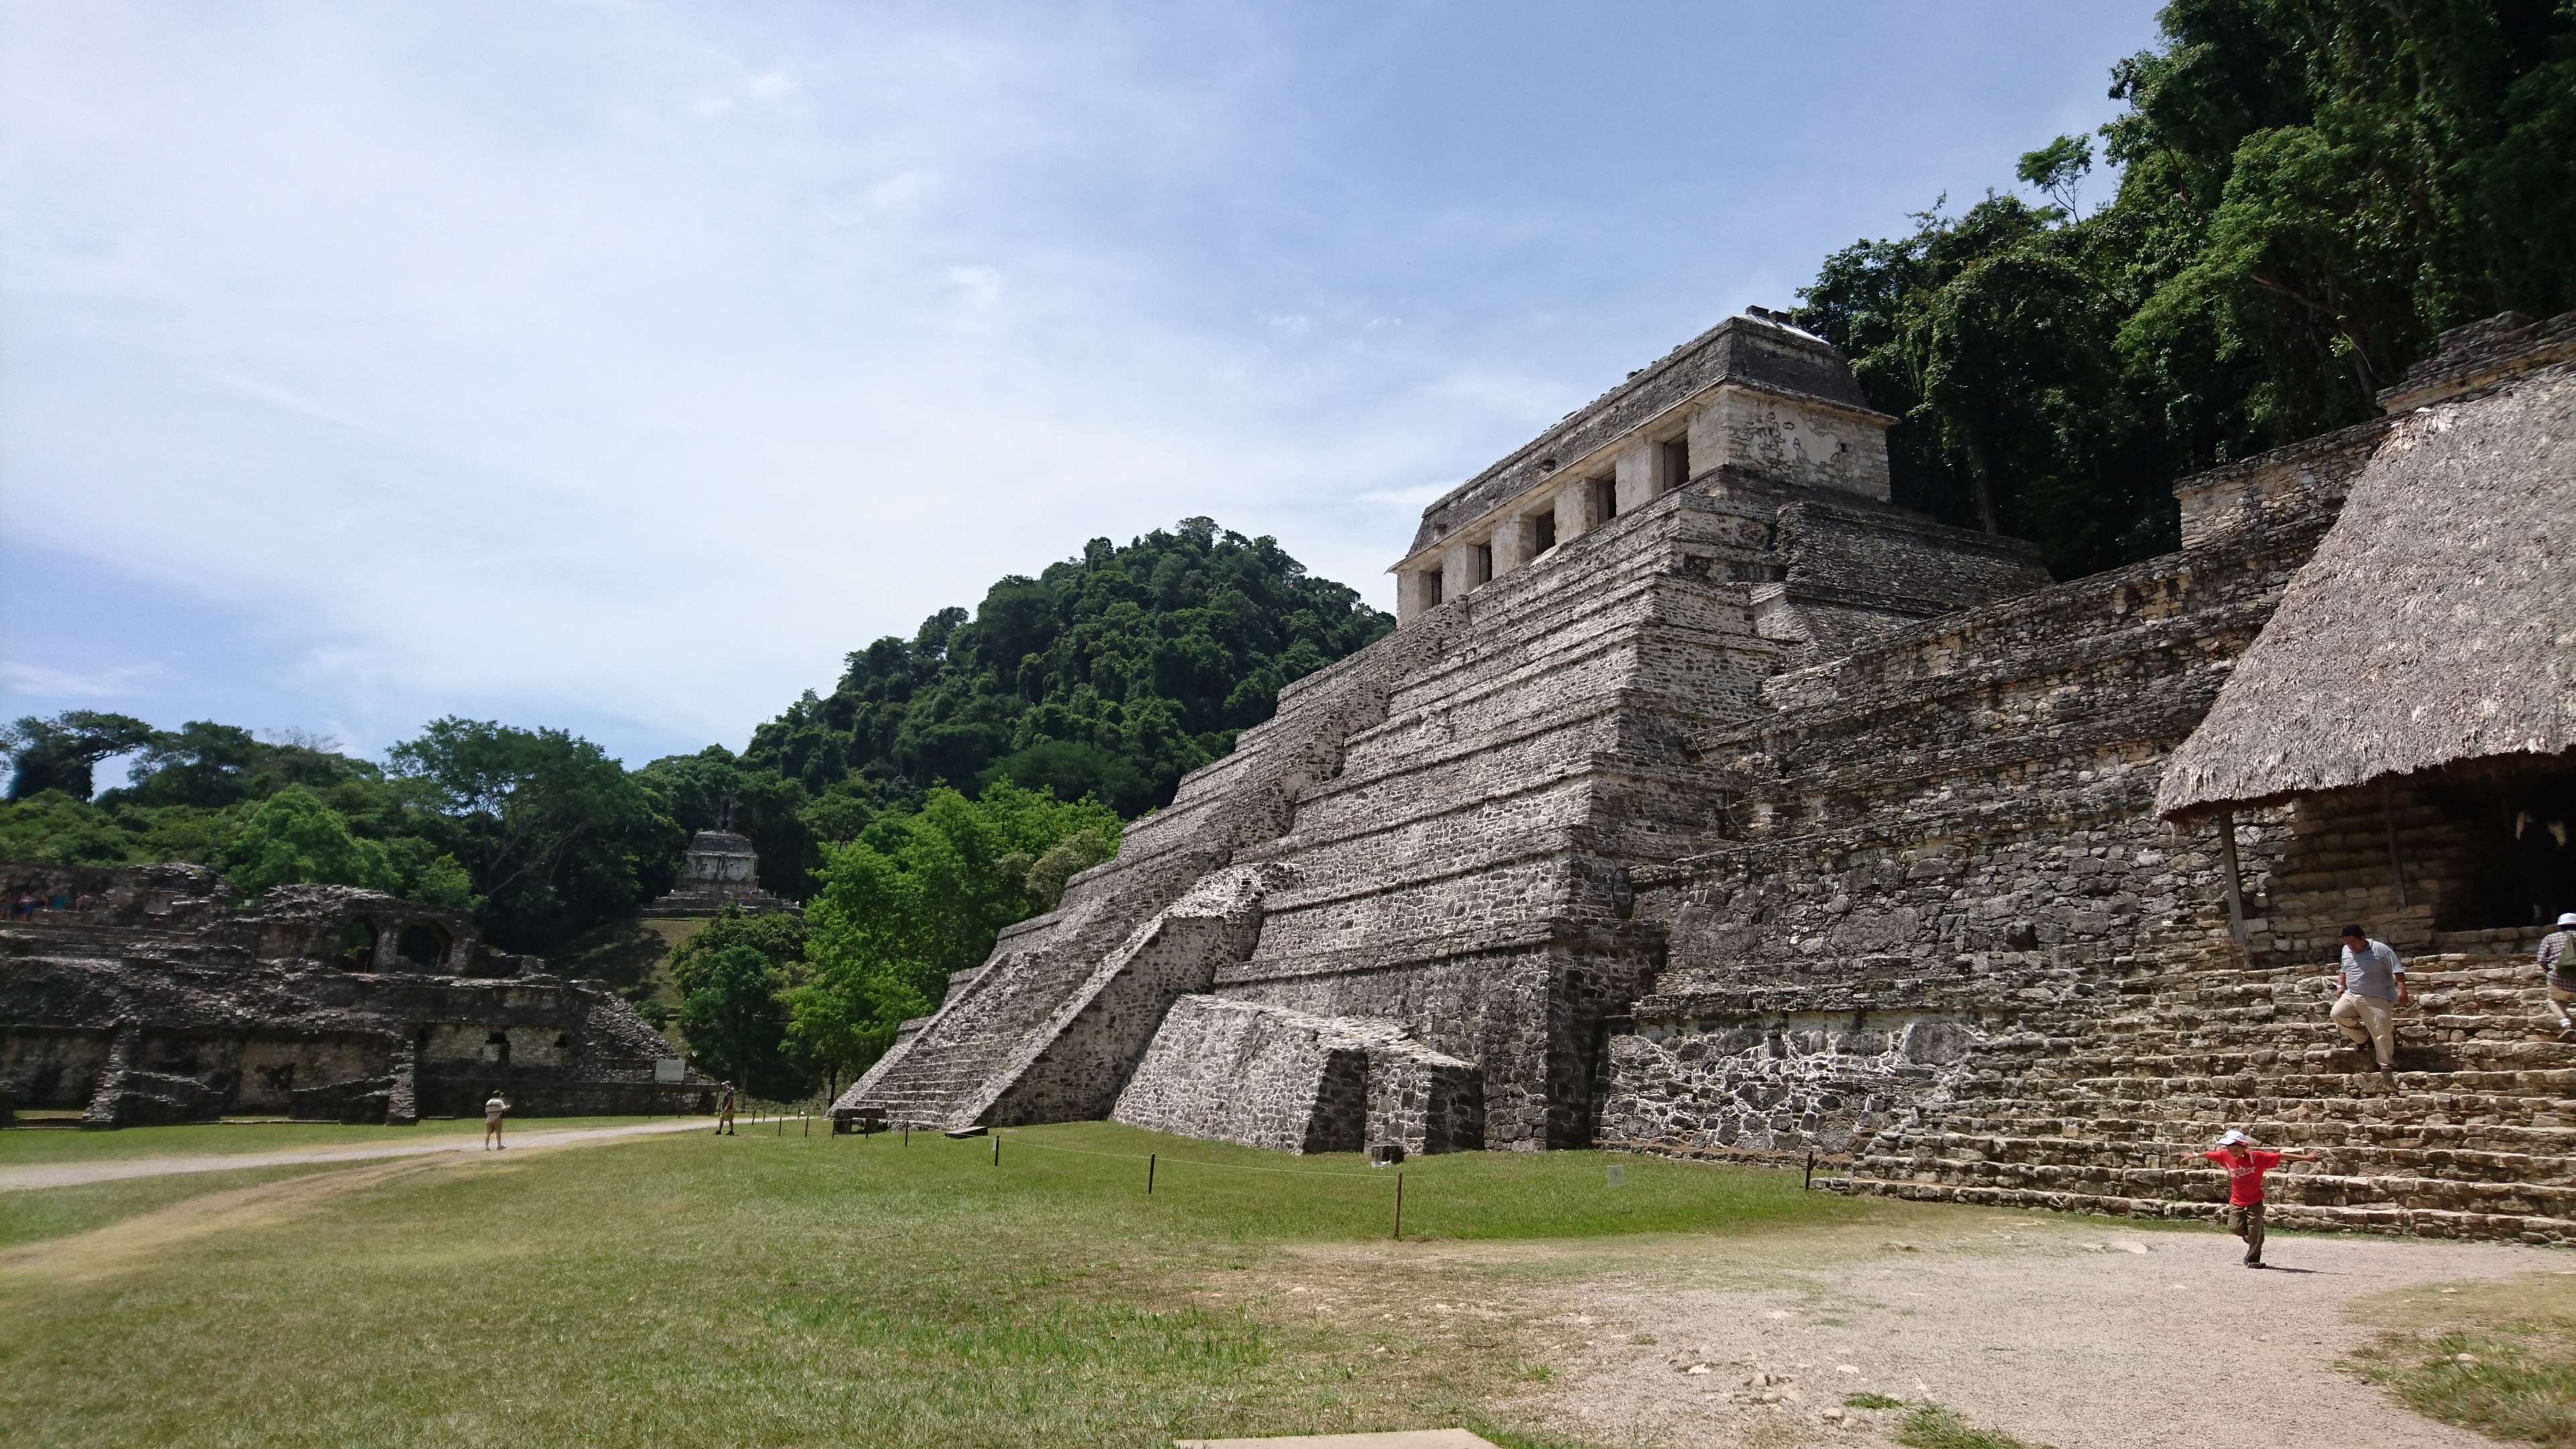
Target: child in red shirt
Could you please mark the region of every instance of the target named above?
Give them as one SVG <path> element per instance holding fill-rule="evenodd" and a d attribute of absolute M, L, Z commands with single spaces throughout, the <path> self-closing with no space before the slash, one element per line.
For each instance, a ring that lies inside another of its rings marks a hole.
<path fill-rule="evenodd" d="M 2243 1266 L 2260 1269 L 2264 1236 L 2264 1174 L 2287 1160 L 2310 1160 L 2316 1154 L 2302 1151 L 2277 1152 L 2255 1149 L 2249 1136 L 2241 1131 L 2230 1130 L 2221 1136 L 2217 1147 L 2202 1154 L 2230 1171 L 2230 1196 L 2226 1219 L 2229 1231 L 2246 1243 Z"/>

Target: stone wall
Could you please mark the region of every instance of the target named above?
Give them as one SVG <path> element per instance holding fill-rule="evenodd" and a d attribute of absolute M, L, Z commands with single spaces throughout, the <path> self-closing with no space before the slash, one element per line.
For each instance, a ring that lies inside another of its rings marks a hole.
<path fill-rule="evenodd" d="M 2512 923 L 2506 799 L 2567 762 L 2441 771 L 2182 827 L 2153 813 L 2163 759 L 2188 736 L 2334 515 L 2383 432 L 2371 425 L 2183 483 L 2188 548 L 2150 562 L 1932 620 L 1767 680 L 1747 721 L 1696 738 L 1695 756 L 1739 781 L 1739 840 L 1633 876 L 1637 917 L 1664 923 L 1667 961 L 1609 1050 L 1601 1137 L 1670 1152 L 1817 1151 L 1842 1157 L 1845 1188 L 1921 1197 L 2186 1217 L 2215 1212 L 2225 1185 L 2194 1153 L 2228 1126 L 2324 1156 L 2275 1180 L 2284 1222 L 2559 1241 L 2576 1229 L 2565 1139 L 2576 1072 L 2526 961 L 2538 933 Z M 2401 1014 L 2397 1086 L 2381 1083 L 2324 1020 L 2337 931 L 2359 921 L 2415 959 L 2418 1004 Z"/>
<path fill-rule="evenodd" d="M 220 877 L 193 866 L 154 866 L 125 871 L 83 872 L 71 881 L 87 909 L 46 913 L 0 928 L 0 1090 L 24 1107 L 80 1109 L 92 1125 L 115 1126 L 251 1113 L 338 1120 L 410 1120 L 419 1115 L 474 1115 L 488 1086 L 506 1082 L 524 1115 L 691 1110 L 703 1084 L 654 1082 L 655 1062 L 671 1053 L 663 1038 L 603 984 L 548 977 L 535 959 L 490 952 L 463 918 L 373 892 L 342 887 L 284 886 L 245 906 Z M 0 865 L 0 877 L 34 881 L 65 868 Z M 438 949 L 403 954 L 401 935 L 434 930 Z"/>
<path fill-rule="evenodd" d="M 1413 1155 L 1482 1147 L 1481 1084 L 1474 1064 L 1430 1050 L 1392 1021 L 1325 1017 L 1204 994 L 1179 999 L 1109 1115 L 1128 1125 L 1291 1152 L 1355 1151 L 1374 1144 L 1397 1144 Z"/>

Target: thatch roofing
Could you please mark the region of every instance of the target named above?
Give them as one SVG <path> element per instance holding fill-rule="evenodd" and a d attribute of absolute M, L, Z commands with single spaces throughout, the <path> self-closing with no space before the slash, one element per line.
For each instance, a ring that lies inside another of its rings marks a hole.
<path fill-rule="evenodd" d="M 2351 486 L 2338 520 L 2291 583 L 2262 634 L 2238 661 L 2204 721 L 2167 762 L 2156 804 L 2167 817 L 2266 803 L 2471 759 L 2576 750 L 2576 365 L 2563 364 L 2413 411 L 2397 424 Z"/>

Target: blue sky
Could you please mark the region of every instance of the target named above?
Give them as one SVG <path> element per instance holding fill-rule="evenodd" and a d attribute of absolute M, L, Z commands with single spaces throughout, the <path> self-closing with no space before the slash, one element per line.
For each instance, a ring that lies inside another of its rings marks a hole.
<path fill-rule="evenodd" d="M 4 4 L 0 2 L 0 717 L 81 708 L 319 732 L 371 755 L 442 713 L 574 728 L 632 762 L 746 737 L 805 688 L 828 690 L 845 652 L 1081 547 L 1205 513 L 1391 605 L 1387 578 L 1421 505 L 1634 368 L 1748 303 L 1786 306 L 1831 248 L 1905 229 L 1907 212 L 2009 186 L 2018 153 L 2108 119 L 2107 68 L 2154 39 L 2150 4 L 761 4 Z"/>

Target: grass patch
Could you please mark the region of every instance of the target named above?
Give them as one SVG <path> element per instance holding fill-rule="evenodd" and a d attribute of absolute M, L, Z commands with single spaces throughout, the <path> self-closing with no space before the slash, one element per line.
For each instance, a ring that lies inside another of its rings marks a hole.
<path fill-rule="evenodd" d="M 226 1155 L 365 1145 L 381 1142 L 406 1143 L 459 1134 L 479 1137 L 484 1129 L 481 1118 L 431 1119 L 412 1126 L 347 1125 L 323 1123 L 229 1122 L 123 1128 L 118 1130 L 0 1129 L 0 1167 L 168 1156 Z M 505 1134 L 629 1125 L 649 1120 L 638 1117 L 509 1119 Z"/>
<path fill-rule="evenodd" d="M 1927 1404 L 1916 1407 L 1906 1416 L 1897 1433 L 1897 1442 L 1912 1449 L 2034 1449 L 2022 1440 L 1973 1428 L 1946 1407 Z"/>
<path fill-rule="evenodd" d="M 2554 1446 L 2576 1446 L 2576 1276 L 2546 1272 L 2508 1281 L 2410 1289 L 2355 1305 L 2356 1316 L 2388 1326 L 2378 1341 L 2354 1356 L 2363 1376 L 2388 1388 L 2414 1411 L 2496 1437 Z"/>
<path fill-rule="evenodd" d="M 675 1008 L 679 1001 L 667 975 L 668 955 L 682 943 L 707 925 L 709 918 L 627 918 L 603 924 L 553 949 L 547 956 L 550 971 L 567 979 L 600 979 L 629 1001 L 657 1000 Z"/>
<path fill-rule="evenodd" d="M 190 1173 L 40 1189 L 0 1192 L 0 1250 L 96 1229 L 212 1192 L 253 1185 L 314 1172 L 313 1168 L 280 1166 L 220 1172 Z"/>
<path fill-rule="evenodd" d="M 156 1249 L 147 1219 L 80 1246 L 81 1272 L 50 1274 L 41 1255 L 0 1275 L 0 1418 L 19 1442 L 69 1446 L 150 1443 L 484 1445 L 504 1442 L 668 1445 L 1157 1446 L 1175 1439 L 1468 1425 L 1503 1443 L 1537 1446 L 1509 1406 L 1544 1383 L 1529 1326 L 1505 1317 L 1421 1312 L 1460 1283 L 1396 1246 L 1324 1289 L 1291 1297 L 1270 1274 L 1293 1245 L 1386 1239 L 1394 1181 L 1351 1157 L 1289 1158 L 1090 1123 L 1008 1133 L 996 1168 L 990 1139 L 672 1136 L 514 1159 L 469 1156 L 358 1183 L 279 1216 L 245 1211 L 223 1232 Z M 1406 1238 L 1556 1238 L 1681 1231 L 1741 1237 L 1872 1217 L 1875 1203 L 1800 1191 L 1796 1174 L 1632 1159 L 1625 1187 L 1607 1190 L 1594 1153 L 1464 1154 L 1406 1164 Z M 1153 1197 L 1143 1192 L 1146 1151 L 1162 1153 Z M 244 1374 L 243 1364 L 294 1365 L 293 1373 Z"/>
<path fill-rule="evenodd" d="M 1885 1395 L 1872 1392 L 1851 1394 L 1842 1401 L 1845 1408 L 1876 1410 L 1900 1408 L 1904 1405 L 1901 1400 Z"/>

